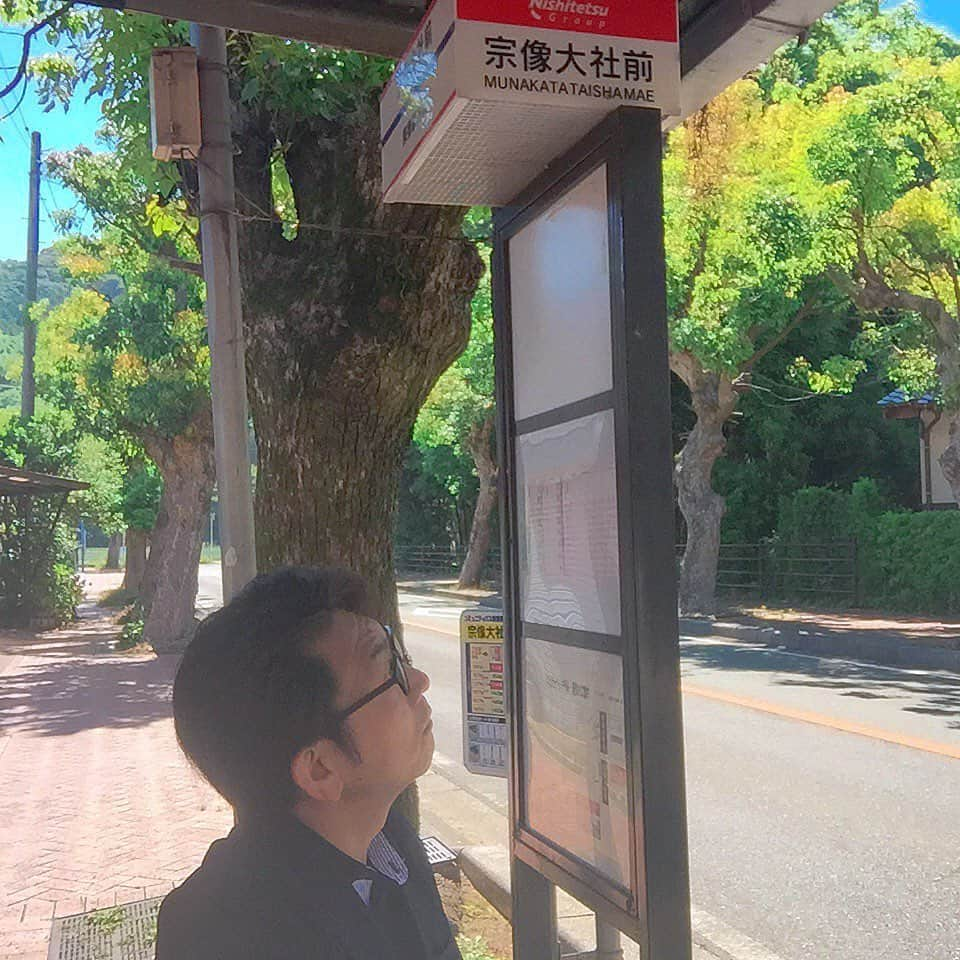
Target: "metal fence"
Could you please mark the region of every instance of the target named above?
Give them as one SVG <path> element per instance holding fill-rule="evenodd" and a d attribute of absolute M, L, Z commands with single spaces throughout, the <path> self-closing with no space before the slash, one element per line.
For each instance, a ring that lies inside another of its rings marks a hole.
<path fill-rule="evenodd" d="M 855 541 L 842 540 L 823 543 L 791 543 L 772 540 L 750 544 L 721 544 L 717 582 L 717 593 L 728 599 L 761 602 L 797 601 L 810 603 L 822 600 L 838 606 L 857 606 L 860 600 L 857 545 Z M 400 579 L 456 580 L 465 559 L 465 551 L 433 546 L 397 546 L 394 551 L 396 576 Z M 500 552 L 498 548 L 490 548 L 482 579 L 486 585 L 499 590 L 501 573 Z M 681 543 L 676 549 L 678 569 L 684 548 Z"/>
<path fill-rule="evenodd" d="M 856 606 L 859 602 L 858 552 L 856 541 L 843 540 L 821 543 L 790 543 L 773 540 L 750 544 L 721 544 L 716 585 L 718 594 L 734 599 L 781 602 L 790 600 L 813 602 L 821 599 L 837 605 Z M 678 544 L 677 551 L 678 564 L 684 548 Z"/>
<path fill-rule="evenodd" d="M 396 576 L 400 579 L 423 579 L 454 580 L 458 578 L 466 556 L 467 551 L 433 546 L 394 546 L 394 563 Z M 488 552 L 482 578 L 484 583 L 499 588 L 501 574 L 500 553 L 499 548 L 491 548 Z"/>

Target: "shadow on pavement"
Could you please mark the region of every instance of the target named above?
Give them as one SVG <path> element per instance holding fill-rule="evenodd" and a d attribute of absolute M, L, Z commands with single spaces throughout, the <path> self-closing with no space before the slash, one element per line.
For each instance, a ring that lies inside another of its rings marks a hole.
<path fill-rule="evenodd" d="M 682 657 L 685 662 L 720 670 L 739 670 L 777 675 L 772 682 L 785 687 L 802 687 L 823 689 L 846 697 L 869 700 L 907 701 L 898 705 L 904 712 L 949 718 L 947 727 L 960 730 L 960 676 L 937 672 L 882 668 L 850 661 L 792 655 L 760 646 L 740 643 L 718 643 L 685 639 L 681 644 Z"/>
<path fill-rule="evenodd" d="M 62 630 L 36 635 L 6 632 L 0 638 L 0 654 L 15 659 L 0 679 L 0 735 L 65 736 L 89 729 L 104 727 L 122 728 L 146 725 L 170 717 L 172 688 L 177 658 L 111 653 L 110 642 L 119 630 L 110 620 L 87 607 L 78 622 Z"/>

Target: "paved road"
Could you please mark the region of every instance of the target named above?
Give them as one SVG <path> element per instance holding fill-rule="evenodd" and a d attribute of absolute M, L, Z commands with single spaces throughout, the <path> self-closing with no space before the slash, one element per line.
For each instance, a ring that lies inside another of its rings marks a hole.
<path fill-rule="evenodd" d="M 709 638 L 682 641 L 692 893 L 695 905 L 788 960 L 960 960 L 960 675 L 885 669 L 847 661 L 829 661 Z M 501 811 L 507 810 L 505 782 L 462 771 L 459 654 L 455 631 L 461 605 L 451 600 L 402 595 L 401 605 L 412 656 L 432 677 L 431 693 L 441 772 Z"/>

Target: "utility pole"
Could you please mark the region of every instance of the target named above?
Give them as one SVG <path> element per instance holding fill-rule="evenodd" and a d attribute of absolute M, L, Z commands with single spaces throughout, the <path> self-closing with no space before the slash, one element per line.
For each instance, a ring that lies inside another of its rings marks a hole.
<path fill-rule="evenodd" d="M 254 525 L 247 433 L 247 401 L 236 212 L 225 31 L 221 28 L 192 24 L 191 41 L 198 54 L 202 146 L 198 160 L 201 247 L 206 294 L 206 311 L 211 359 L 211 376 L 217 484 L 219 494 L 221 559 L 224 601 L 228 602 L 256 573 Z"/>
<path fill-rule="evenodd" d="M 38 291 L 40 156 L 41 152 L 40 132 L 33 131 L 31 141 L 31 161 L 29 177 L 27 264 L 23 318 L 23 367 L 21 389 L 21 416 L 25 419 L 33 418 L 35 411 L 35 376 L 34 365 L 37 334 L 36 323 L 31 317 L 31 309 L 37 299 Z"/>

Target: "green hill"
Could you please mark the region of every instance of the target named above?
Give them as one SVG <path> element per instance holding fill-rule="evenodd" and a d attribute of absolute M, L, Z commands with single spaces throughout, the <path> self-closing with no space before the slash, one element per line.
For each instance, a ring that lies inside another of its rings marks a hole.
<path fill-rule="evenodd" d="M 20 391 L 19 385 L 8 380 L 6 374 L 9 364 L 22 355 L 22 317 L 26 271 L 26 262 L 13 260 L 0 260 L 0 409 L 18 406 Z M 52 250 L 48 249 L 40 252 L 38 263 L 38 298 L 50 300 L 51 305 L 57 305 L 65 299 L 71 290 L 72 284 L 57 264 L 56 257 Z"/>
<path fill-rule="evenodd" d="M 20 336 L 22 329 L 22 316 L 26 270 L 24 261 L 0 260 L 0 334 Z M 40 252 L 38 264 L 38 299 L 49 299 L 51 305 L 56 305 L 63 301 L 69 293 L 72 285 L 56 262 L 56 256 L 51 248 Z"/>

